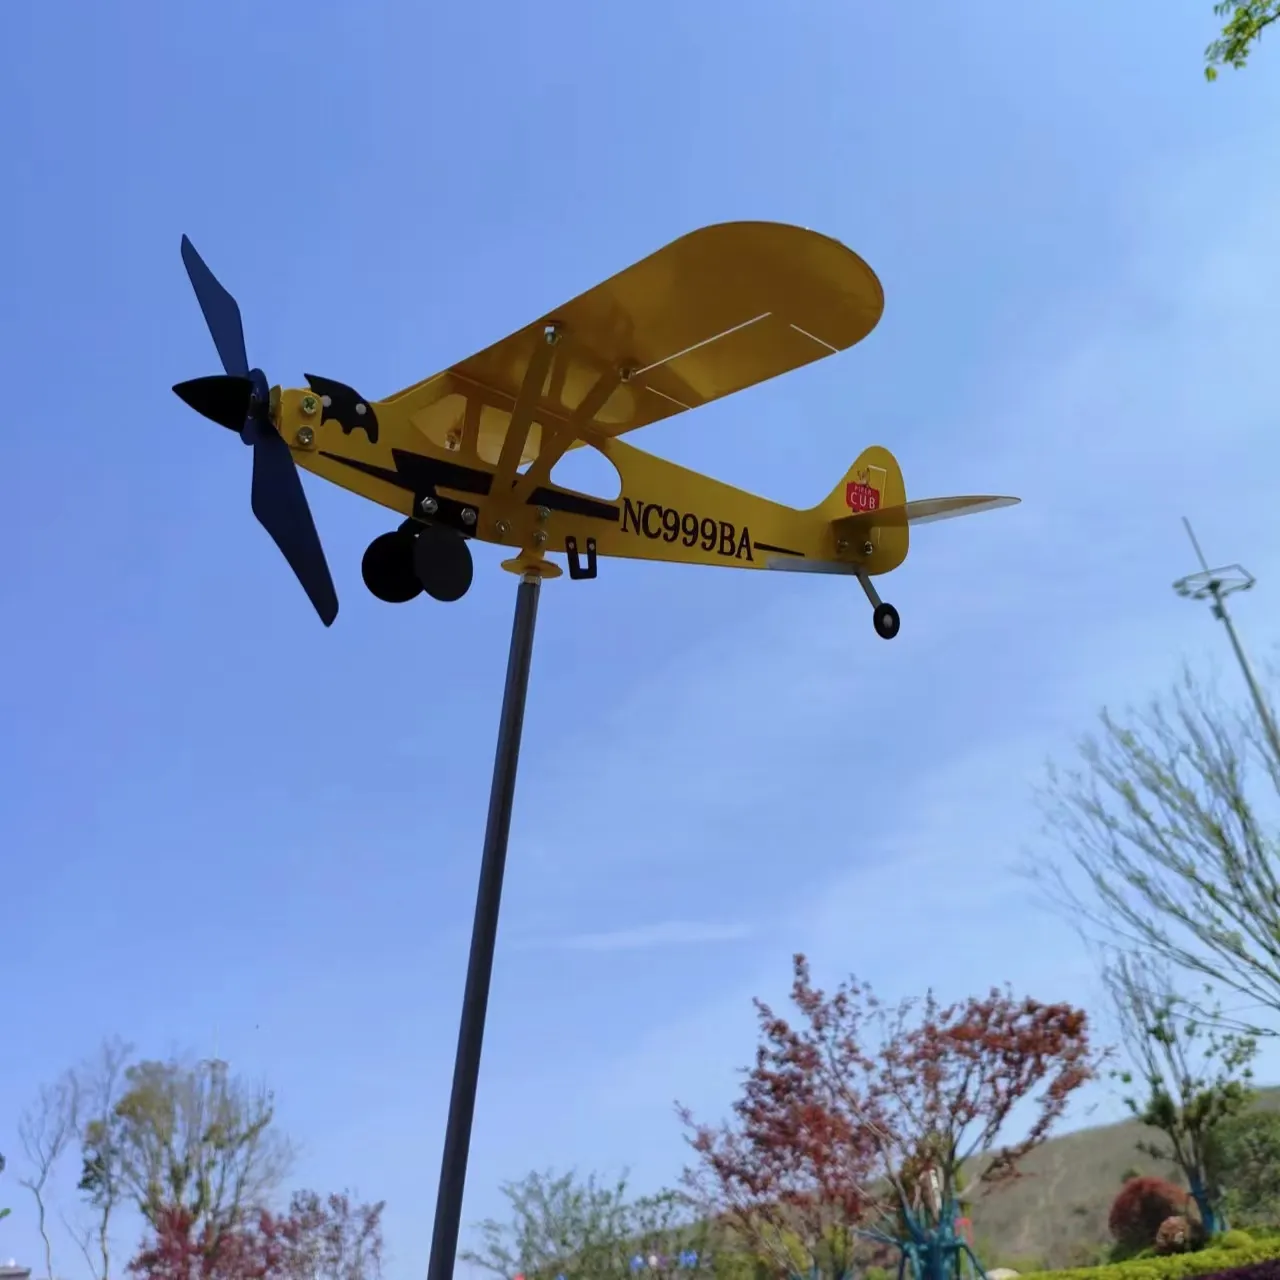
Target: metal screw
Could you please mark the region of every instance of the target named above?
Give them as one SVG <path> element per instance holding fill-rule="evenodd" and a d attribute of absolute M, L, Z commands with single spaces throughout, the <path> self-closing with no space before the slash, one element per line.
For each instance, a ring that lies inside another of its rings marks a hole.
<path fill-rule="evenodd" d="M 874 551 L 874 545 L 870 540 L 863 543 L 863 553 L 866 557 L 872 555 Z"/>
<path fill-rule="evenodd" d="M 310 447 L 314 441 L 314 431 L 309 427 L 304 426 L 299 429 L 296 435 L 296 440 L 299 446 L 304 447 Z"/>
<path fill-rule="evenodd" d="M 498 535 L 504 537 L 510 532 L 510 525 L 508 521 L 504 520 L 498 520 L 494 526 Z"/>
<path fill-rule="evenodd" d="M 477 518 L 477 514 L 475 510 L 469 507 L 464 507 L 461 512 L 461 518 L 464 523 L 468 525 L 474 525 Z"/>
<path fill-rule="evenodd" d="M 358 416 L 364 416 L 367 411 L 367 407 L 363 402 L 358 402 L 355 406 L 355 411 Z"/>
<path fill-rule="evenodd" d="M 421 501 L 419 505 L 422 512 L 428 515 L 435 514 L 438 509 L 438 502 L 433 496 L 426 496 Z"/>
<path fill-rule="evenodd" d="M 321 397 L 321 403 L 324 408 L 330 408 L 332 404 L 332 401 L 330 396 L 326 394 Z"/>
<path fill-rule="evenodd" d="M 301 400 L 300 405 L 302 413 L 306 415 L 312 415 L 316 412 L 318 405 L 318 401 L 314 395 L 304 395 Z"/>
<path fill-rule="evenodd" d="M 533 535 L 533 543 L 537 546 L 541 546 L 545 544 L 547 540 L 547 535 L 545 531 L 541 530 L 536 530 Z"/>
<path fill-rule="evenodd" d="M 847 550 L 849 546 L 848 540 L 843 538 L 837 539 L 836 546 L 837 552 L 843 552 Z"/>
<path fill-rule="evenodd" d="M 544 522 L 548 520 L 550 516 L 550 509 L 544 506 L 539 506 L 537 509 L 537 517 L 540 522 Z"/>

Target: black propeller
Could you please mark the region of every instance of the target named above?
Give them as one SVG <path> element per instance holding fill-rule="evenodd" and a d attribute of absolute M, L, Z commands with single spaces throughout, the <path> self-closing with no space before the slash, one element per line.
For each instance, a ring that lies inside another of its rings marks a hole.
<path fill-rule="evenodd" d="M 225 372 L 177 384 L 173 389 L 184 402 L 210 420 L 239 433 L 244 443 L 253 449 L 251 509 L 285 557 L 326 627 L 337 618 L 338 603 L 331 576 L 292 454 L 270 418 L 270 389 L 264 372 L 249 367 L 240 312 L 235 300 L 219 283 L 185 235 L 182 240 L 182 258 Z"/>

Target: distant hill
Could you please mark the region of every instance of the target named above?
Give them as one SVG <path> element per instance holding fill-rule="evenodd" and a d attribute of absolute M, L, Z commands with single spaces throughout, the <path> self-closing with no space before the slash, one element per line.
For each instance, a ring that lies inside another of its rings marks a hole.
<path fill-rule="evenodd" d="M 1110 1239 L 1107 1222 L 1110 1205 L 1127 1170 L 1133 1169 L 1182 1181 L 1171 1167 L 1163 1167 L 1135 1150 L 1137 1141 L 1159 1137 L 1132 1119 L 1121 1123 L 1079 1130 L 1050 1140 L 1028 1157 L 1022 1166 L 1026 1175 L 1011 1185 L 989 1191 L 973 1206 L 973 1224 L 984 1267 L 1009 1266 L 1024 1271 L 1037 1264 L 1053 1268 L 1094 1263 Z M 1259 1090 L 1258 1108 L 1280 1111 L 1280 1087 Z"/>

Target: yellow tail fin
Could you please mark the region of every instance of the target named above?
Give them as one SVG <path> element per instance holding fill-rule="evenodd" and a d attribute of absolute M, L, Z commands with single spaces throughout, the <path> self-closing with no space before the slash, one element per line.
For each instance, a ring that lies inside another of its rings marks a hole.
<path fill-rule="evenodd" d="M 1017 504 L 1017 498 L 983 495 L 923 499 L 907 502 L 902 472 L 894 456 L 881 446 L 865 448 L 838 486 L 815 510 L 831 522 L 838 549 L 855 545 L 866 558 L 865 572 L 874 575 L 890 571 L 905 560 L 909 546 L 909 526 Z"/>
<path fill-rule="evenodd" d="M 873 512 L 882 508 L 901 505 L 905 502 L 905 491 L 902 473 L 896 459 L 890 451 L 880 446 L 872 446 L 863 450 L 841 481 L 816 510 L 832 521 L 845 517 Z"/>

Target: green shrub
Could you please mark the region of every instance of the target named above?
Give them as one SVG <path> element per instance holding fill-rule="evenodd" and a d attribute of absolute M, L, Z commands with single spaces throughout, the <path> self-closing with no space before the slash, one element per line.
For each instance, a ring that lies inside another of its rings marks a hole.
<path fill-rule="evenodd" d="M 1215 1240 L 1211 1246 L 1197 1252 L 1122 1262 L 1094 1268 L 1081 1268 L 1038 1273 L 1042 1277 L 1052 1276 L 1054 1280 L 1185 1280 L 1280 1257 L 1280 1239 L 1259 1241 L 1254 1238 L 1247 1247 L 1220 1248 Z"/>
<path fill-rule="evenodd" d="M 1242 1250 L 1251 1248 L 1258 1242 L 1253 1235 L 1246 1231 L 1238 1229 L 1233 1229 L 1213 1238 L 1210 1248 L 1226 1250 Z"/>

